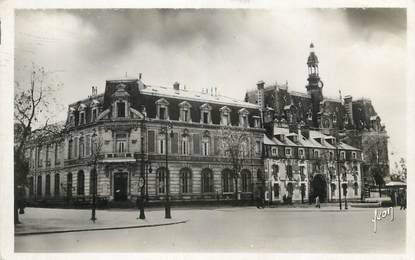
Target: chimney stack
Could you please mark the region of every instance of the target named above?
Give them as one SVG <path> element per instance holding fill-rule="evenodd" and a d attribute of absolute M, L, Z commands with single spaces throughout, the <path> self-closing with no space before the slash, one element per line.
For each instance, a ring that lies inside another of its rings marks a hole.
<path fill-rule="evenodd" d="M 174 90 L 178 90 L 176 91 L 180 90 L 180 84 L 176 81 L 173 85 Z"/>
<path fill-rule="evenodd" d="M 139 79 L 140 81 L 142 77 L 142 73 L 139 73 Z"/>

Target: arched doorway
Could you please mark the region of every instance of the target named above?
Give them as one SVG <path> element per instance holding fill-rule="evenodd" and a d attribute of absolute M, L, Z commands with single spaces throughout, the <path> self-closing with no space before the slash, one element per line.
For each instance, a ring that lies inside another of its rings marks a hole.
<path fill-rule="evenodd" d="M 327 183 L 324 176 L 320 174 L 316 174 L 318 175 L 315 175 L 312 181 L 313 194 L 312 195 L 314 201 L 316 197 L 319 196 L 320 203 L 321 202 L 326 202 L 327 198 Z"/>

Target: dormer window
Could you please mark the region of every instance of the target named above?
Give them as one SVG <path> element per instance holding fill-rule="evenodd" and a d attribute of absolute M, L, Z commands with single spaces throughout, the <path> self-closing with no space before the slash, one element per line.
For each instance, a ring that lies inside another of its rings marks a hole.
<path fill-rule="evenodd" d="M 319 151 L 318 150 L 314 150 L 314 158 L 319 158 Z"/>
<path fill-rule="evenodd" d="M 229 107 L 225 106 L 220 108 L 221 116 L 221 125 L 225 125 L 226 126 L 231 125 L 230 116 L 231 109 L 230 111 Z"/>
<path fill-rule="evenodd" d="M 357 157 L 356 152 L 352 152 L 352 159 L 357 159 Z"/>
<path fill-rule="evenodd" d="M 162 98 L 156 101 L 157 110 L 157 114 L 156 118 L 162 120 L 167 120 L 169 119 L 168 108 L 169 103 L 166 99 Z"/>
<path fill-rule="evenodd" d="M 346 152 L 345 151 L 341 151 L 340 154 L 340 156 L 341 160 L 345 160 L 346 158 Z"/>
<path fill-rule="evenodd" d="M 91 120 L 92 122 L 96 121 L 97 115 L 97 108 L 96 107 L 92 109 L 92 113 Z"/>
<path fill-rule="evenodd" d="M 210 124 L 211 122 L 211 107 L 210 105 L 205 103 L 200 107 L 201 111 L 201 118 L 200 123 L 205 124 Z"/>
<path fill-rule="evenodd" d="M 300 148 L 298 151 L 299 155 L 300 158 L 304 158 L 304 149 Z"/>
<path fill-rule="evenodd" d="M 286 156 L 291 156 L 291 148 L 285 148 L 285 152 Z"/>
<path fill-rule="evenodd" d="M 245 108 L 243 108 L 238 111 L 239 115 L 239 123 L 240 121 L 239 126 L 241 127 L 245 127 L 245 128 L 249 127 L 248 119 L 248 115 L 249 113 L 247 109 Z"/>
<path fill-rule="evenodd" d="M 117 113 L 117 117 L 122 118 L 126 117 L 126 107 L 125 102 L 121 101 L 118 101 L 116 105 Z"/>
<path fill-rule="evenodd" d="M 276 147 L 272 147 L 271 152 L 272 156 L 277 156 L 278 154 L 278 149 Z"/>
<path fill-rule="evenodd" d="M 85 112 L 83 111 L 80 112 L 79 122 L 80 126 L 82 124 L 85 124 Z"/>
<path fill-rule="evenodd" d="M 180 110 L 180 121 L 187 122 L 191 122 L 191 118 L 190 113 L 191 105 L 186 101 L 184 101 L 179 104 Z"/>

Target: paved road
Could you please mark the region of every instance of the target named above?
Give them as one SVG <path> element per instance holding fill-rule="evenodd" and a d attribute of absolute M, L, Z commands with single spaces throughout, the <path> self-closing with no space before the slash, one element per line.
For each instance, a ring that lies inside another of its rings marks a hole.
<path fill-rule="evenodd" d="M 189 223 L 161 227 L 119 230 L 70 233 L 15 237 L 15 251 L 20 252 L 249 252 L 336 253 L 403 253 L 405 249 L 405 236 L 406 214 L 395 207 L 395 220 L 391 223 L 388 218 L 378 223 L 377 233 L 373 233 L 373 224 L 371 220 L 374 214 L 374 209 L 353 209 L 346 212 L 328 208 L 320 210 L 314 209 L 292 209 L 270 208 L 261 210 L 252 207 L 248 208 L 188 209 L 183 210 L 173 209 L 172 214 L 177 217 L 190 219 Z"/>

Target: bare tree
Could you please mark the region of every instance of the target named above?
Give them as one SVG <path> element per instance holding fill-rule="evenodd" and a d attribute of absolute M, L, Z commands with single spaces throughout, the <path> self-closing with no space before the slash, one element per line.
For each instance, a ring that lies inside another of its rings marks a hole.
<path fill-rule="evenodd" d="M 15 130 L 14 159 L 14 223 L 19 224 L 18 210 L 23 207 L 22 203 L 24 194 L 24 188 L 27 183 L 27 175 L 29 171 L 29 163 L 25 155 L 25 150 L 30 142 L 36 142 L 41 143 L 52 136 L 59 135 L 63 132 L 59 125 L 48 125 L 49 117 L 53 115 L 53 111 L 58 111 L 56 104 L 57 104 L 54 94 L 56 90 L 61 84 L 55 84 L 44 68 L 35 68 L 34 65 L 30 75 L 30 80 L 28 83 L 23 80 L 15 82 L 14 111 Z M 38 127 L 36 131 L 31 130 Z"/>
<path fill-rule="evenodd" d="M 363 140 L 362 145 L 365 159 L 365 163 L 369 166 L 369 172 L 375 183 L 379 189 L 379 194 L 381 197 L 381 186 L 385 184 L 384 178 L 388 175 L 388 166 L 387 143 L 387 135 L 380 132 L 375 132 L 371 133 L 369 132 Z"/>
<path fill-rule="evenodd" d="M 94 132 L 92 136 L 91 153 L 89 164 L 93 166 L 92 175 L 92 181 L 92 194 L 92 208 L 91 219 L 94 223 L 96 219 L 96 207 L 97 185 L 97 177 L 98 179 L 97 171 L 98 163 L 104 158 L 103 149 L 103 140 L 101 136 L 98 137 L 95 131 Z"/>
<path fill-rule="evenodd" d="M 232 166 L 234 183 L 235 185 L 235 199 L 238 200 L 238 180 L 240 177 L 242 169 L 246 166 L 250 165 L 253 155 L 255 151 L 255 145 L 252 139 L 252 134 L 246 129 L 232 129 L 229 127 L 223 127 L 221 130 L 221 139 L 220 146 L 225 155 L 229 160 Z"/>

